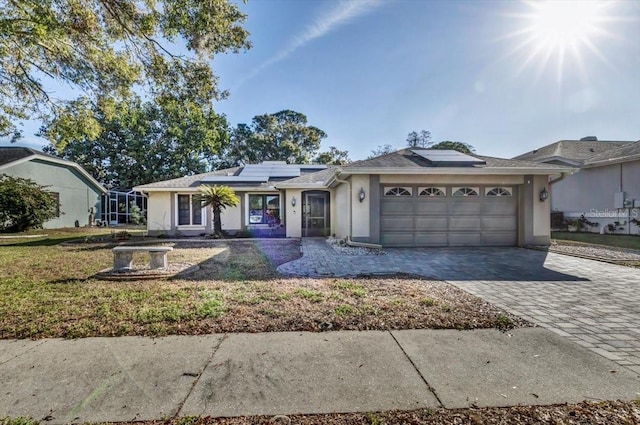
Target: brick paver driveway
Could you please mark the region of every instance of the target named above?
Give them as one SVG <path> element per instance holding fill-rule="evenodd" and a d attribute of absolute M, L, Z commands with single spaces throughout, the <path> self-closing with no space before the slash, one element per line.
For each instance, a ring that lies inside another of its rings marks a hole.
<path fill-rule="evenodd" d="M 305 255 L 300 259 L 280 266 L 278 270 L 285 274 L 308 276 L 347 276 L 404 272 L 444 280 L 551 331 L 564 336 L 640 374 L 640 270 L 621 266 L 557 254 L 518 248 L 401 249 L 388 249 L 386 255 L 370 255 L 352 256 L 340 254 L 320 239 L 303 239 L 302 248 Z"/>

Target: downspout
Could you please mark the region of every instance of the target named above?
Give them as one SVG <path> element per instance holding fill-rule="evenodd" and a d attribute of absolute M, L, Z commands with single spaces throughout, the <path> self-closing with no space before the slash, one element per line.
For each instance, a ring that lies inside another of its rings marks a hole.
<path fill-rule="evenodd" d="M 560 177 L 554 179 L 549 181 L 549 185 L 551 186 L 553 184 L 561 181 L 565 179 L 567 175 L 567 173 L 562 172 L 560 176 Z"/>
<path fill-rule="evenodd" d="M 346 245 L 353 247 L 361 247 L 375 249 L 381 249 L 383 245 L 368 243 L 360 242 L 356 242 L 351 240 L 352 227 L 352 187 L 350 182 L 346 180 L 339 179 L 336 174 L 333 180 L 339 183 L 343 183 L 348 185 L 348 194 L 349 192 L 348 201 L 349 204 L 348 209 L 348 220 L 349 218 L 348 227 L 348 234 L 346 240 Z"/>

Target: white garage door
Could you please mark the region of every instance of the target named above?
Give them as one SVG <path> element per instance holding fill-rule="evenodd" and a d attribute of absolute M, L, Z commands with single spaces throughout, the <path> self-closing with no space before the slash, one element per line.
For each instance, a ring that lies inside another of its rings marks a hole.
<path fill-rule="evenodd" d="M 381 189 L 381 242 L 383 246 L 396 247 L 462 246 L 512 246 L 517 244 L 517 199 L 516 188 L 511 186 L 441 186 L 384 185 Z"/>

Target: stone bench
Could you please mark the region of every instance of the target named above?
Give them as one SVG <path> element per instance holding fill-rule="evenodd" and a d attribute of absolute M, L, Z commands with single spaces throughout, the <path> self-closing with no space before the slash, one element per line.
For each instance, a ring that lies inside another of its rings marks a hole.
<path fill-rule="evenodd" d="M 114 270 L 132 269 L 133 263 L 133 252 L 149 252 L 150 256 L 150 269 L 159 269 L 166 268 L 168 264 L 167 257 L 167 253 L 173 250 L 173 247 L 157 246 L 119 246 L 112 249 L 114 256 Z"/>

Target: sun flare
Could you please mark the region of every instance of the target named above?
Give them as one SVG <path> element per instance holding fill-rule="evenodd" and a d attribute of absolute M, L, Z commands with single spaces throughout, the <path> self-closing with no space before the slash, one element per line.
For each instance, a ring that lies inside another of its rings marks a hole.
<path fill-rule="evenodd" d="M 518 37 L 521 41 L 513 52 L 524 57 L 519 72 L 521 72 L 531 64 L 537 64 L 539 76 L 549 64 L 555 63 L 557 81 L 561 82 L 566 68 L 570 66 L 578 70 L 581 74 L 586 75 L 586 67 L 584 63 L 584 58 L 587 54 L 596 56 L 603 61 L 607 61 L 597 45 L 598 38 L 612 35 L 605 30 L 605 23 L 612 20 L 611 9 L 616 1 L 598 0 L 539 0 L 537 1 L 522 1 L 528 8 L 526 13 L 516 15 L 520 29 L 509 35 Z"/>
<path fill-rule="evenodd" d="M 537 43 L 543 47 L 552 48 L 560 48 L 587 40 L 598 32 L 598 20 L 600 16 L 601 6 L 596 1 L 557 0 L 553 1 L 536 2 L 530 5 L 536 10 L 532 16 L 531 32 Z"/>

